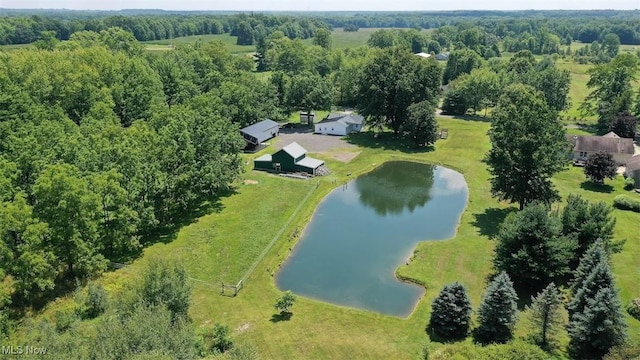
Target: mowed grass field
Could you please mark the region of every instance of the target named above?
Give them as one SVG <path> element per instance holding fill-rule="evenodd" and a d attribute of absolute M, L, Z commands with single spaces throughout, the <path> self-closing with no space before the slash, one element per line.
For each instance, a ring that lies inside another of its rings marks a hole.
<path fill-rule="evenodd" d="M 243 155 L 247 162 L 246 171 L 236 185 L 236 191 L 211 206 L 208 214 L 196 219 L 172 236 L 146 249 L 142 258 L 133 263 L 134 267 L 107 273 L 101 280 L 114 296 L 137 276 L 140 266 L 151 258 L 179 261 L 185 266 L 191 276 L 209 283 L 194 282 L 193 299 L 190 314 L 198 328 L 209 329 L 217 322 L 229 325 L 238 344 L 253 344 L 262 359 L 416 359 L 427 336 L 425 329 L 429 318 L 431 302 L 445 283 L 460 281 L 468 288 L 474 310 L 478 305 L 492 267 L 493 236 L 503 218 L 516 207 L 498 201 L 490 196 L 489 174 L 482 159 L 490 144 L 486 134 L 490 123 L 484 122 L 439 118 L 439 126 L 449 129 L 449 139 L 437 141 L 434 151 L 416 151 L 394 141 L 389 133 L 375 139 L 368 132 L 354 136 L 351 142 L 358 145 L 359 155 L 347 164 L 332 159 L 331 154 L 311 154 L 324 160 L 332 171 L 332 175 L 307 181 L 290 179 L 251 170 L 253 157 L 274 151 L 272 146 L 257 154 Z M 282 293 L 275 287 L 274 277 L 280 264 L 286 259 L 298 239 L 293 236 L 295 229 L 303 229 L 319 202 L 337 185 L 390 160 L 410 160 L 444 165 L 463 173 L 469 188 L 468 206 L 463 214 L 455 237 L 448 240 L 422 243 L 417 247 L 412 263 L 397 269 L 398 274 L 424 284 L 428 290 L 412 315 L 404 319 L 329 304 L 301 297 L 293 308 L 293 317 L 288 321 L 272 322 L 274 300 Z M 613 256 L 613 268 L 623 305 L 640 296 L 640 268 L 636 265 L 640 254 L 640 240 L 636 226 L 640 221 L 640 214 L 614 210 L 617 221 L 615 237 L 627 239 L 623 252 Z M 624 190 L 621 176 L 607 183 L 611 185 L 593 192 L 586 182 L 581 168 L 570 168 L 555 177 L 554 182 L 565 198 L 569 193 L 579 194 L 590 200 L 611 203 L 615 195 L 625 193 L 639 197 Z M 312 195 L 247 280 L 244 288 L 235 298 L 220 295 L 219 281 L 235 282 L 250 268 L 266 244 L 279 232 L 309 191 Z M 630 339 L 640 342 L 640 322 L 627 316 Z M 516 333 L 523 337 L 527 332 L 525 318 L 522 314 Z M 431 343 L 432 354 L 443 346 L 453 346 Z M 54 311 L 65 302 L 51 304 L 47 312 Z"/>

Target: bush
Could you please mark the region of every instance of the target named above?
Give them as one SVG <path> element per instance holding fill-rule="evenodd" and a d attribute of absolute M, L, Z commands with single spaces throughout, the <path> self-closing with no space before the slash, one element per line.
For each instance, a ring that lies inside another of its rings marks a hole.
<path fill-rule="evenodd" d="M 223 353 L 233 348 L 233 341 L 230 335 L 230 331 L 229 326 L 216 323 L 213 330 L 211 337 L 211 350 L 215 353 Z"/>
<path fill-rule="evenodd" d="M 624 188 L 626 190 L 633 190 L 635 187 L 635 179 L 632 177 L 628 177 L 625 179 Z"/>
<path fill-rule="evenodd" d="M 640 201 L 637 200 L 629 196 L 625 195 L 619 195 L 614 198 L 613 206 L 619 209 L 624 210 L 630 210 L 636 212 L 640 212 Z"/>
<path fill-rule="evenodd" d="M 640 298 L 636 298 L 631 301 L 631 302 L 627 307 L 627 312 L 633 317 L 639 320 L 640 320 Z"/>
<path fill-rule="evenodd" d="M 105 289 L 99 284 L 92 283 L 88 286 L 86 298 L 84 302 L 84 310 L 83 314 L 85 318 L 94 318 L 100 315 L 106 311 L 108 304 L 108 295 Z"/>
<path fill-rule="evenodd" d="M 69 329 L 74 324 L 77 319 L 77 315 L 76 315 L 75 311 L 68 309 L 57 311 L 54 315 L 55 327 L 58 332 L 63 332 Z"/>

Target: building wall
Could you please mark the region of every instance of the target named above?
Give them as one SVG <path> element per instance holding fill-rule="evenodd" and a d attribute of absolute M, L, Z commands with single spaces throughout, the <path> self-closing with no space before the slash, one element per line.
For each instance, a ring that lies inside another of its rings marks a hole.
<path fill-rule="evenodd" d="M 617 164 L 621 165 L 625 165 L 627 161 L 632 155 L 630 154 L 622 154 L 616 153 L 618 154 L 613 154 L 613 157 Z M 594 152 L 584 152 L 574 151 L 573 154 L 573 160 L 578 160 L 585 161 L 586 163 L 587 158 L 591 155 L 596 153 Z"/>
<path fill-rule="evenodd" d="M 267 161 L 255 161 L 254 159 L 254 167 L 255 169 L 266 170 L 274 170 L 272 164 L 274 163 Z"/>
<path fill-rule="evenodd" d="M 315 125 L 315 133 L 332 135 L 345 136 L 348 132 L 347 127 L 341 124 L 337 123 L 320 123 Z"/>
<path fill-rule="evenodd" d="M 294 172 L 296 171 L 296 168 L 294 160 L 289 154 L 282 150 L 281 150 L 272 155 L 272 162 L 275 166 L 279 162 L 281 171 Z"/>

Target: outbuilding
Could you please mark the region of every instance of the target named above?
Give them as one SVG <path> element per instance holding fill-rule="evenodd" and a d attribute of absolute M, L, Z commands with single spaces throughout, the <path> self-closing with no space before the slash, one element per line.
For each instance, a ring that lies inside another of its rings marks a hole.
<path fill-rule="evenodd" d="M 307 151 L 297 143 L 293 142 L 276 152 L 272 155 L 266 154 L 259 157 L 254 160 L 254 168 L 257 170 L 261 170 L 281 172 L 304 172 L 312 175 L 316 175 L 319 168 L 324 165 L 324 161 L 305 156 Z"/>
<path fill-rule="evenodd" d="M 364 123 L 364 119 L 361 115 L 345 113 L 333 113 L 314 125 L 314 132 L 318 134 L 344 136 L 348 134 L 361 131 Z"/>
<path fill-rule="evenodd" d="M 253 148 L 258 146 L 265 141 L 270 139 L 278 135 L 279 131 L 279 124 L 273 120 L 267 119 L 241 129 L 240 131 L 246 143 L 246 148 Z"/>

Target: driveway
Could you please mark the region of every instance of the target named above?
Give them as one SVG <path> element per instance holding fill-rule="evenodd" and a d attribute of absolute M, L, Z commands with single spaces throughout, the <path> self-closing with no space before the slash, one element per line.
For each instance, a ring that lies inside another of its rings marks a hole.
<path fill-rule="evenodd" d="M 337 160 L 344 162 L 348 162 L 357 156 L 360 152 L 356 150 L 358 146 L 348 143 L 344 137 L 327 135 L 313 134 L 312 129 L 300 128 L 282 128 L 278 136 L 272 140 L 276 149 L 280 149 L 292 142 L 297 142 L 310 153 L 314 153 L 327 155 Z"/>

